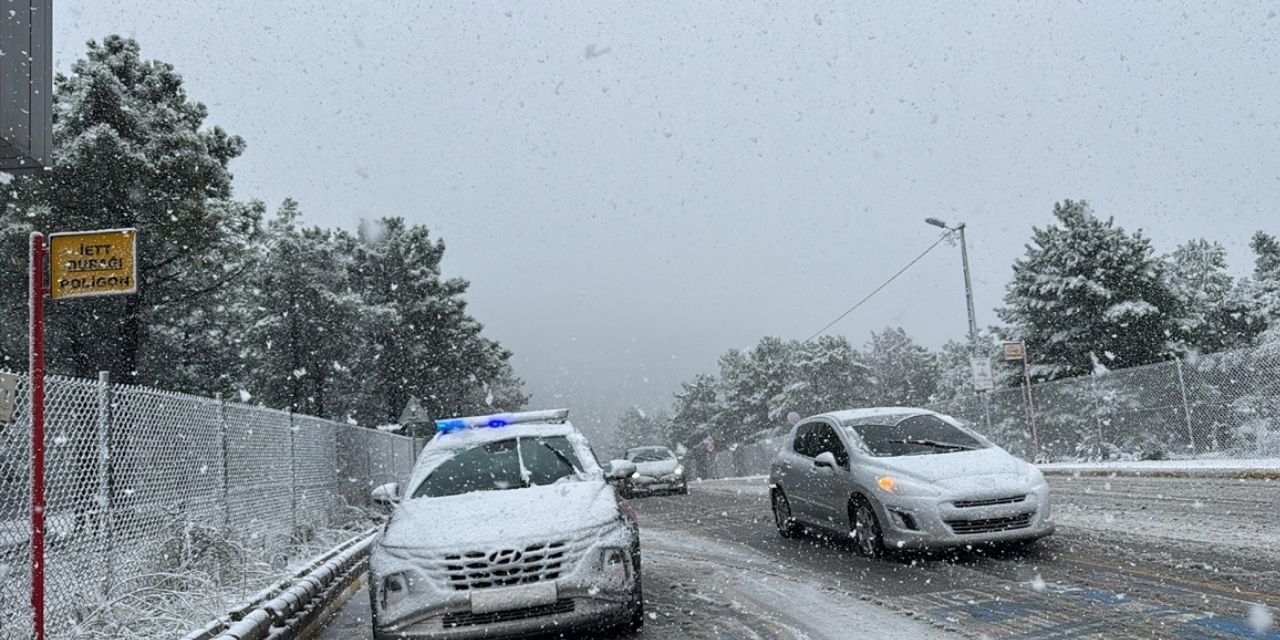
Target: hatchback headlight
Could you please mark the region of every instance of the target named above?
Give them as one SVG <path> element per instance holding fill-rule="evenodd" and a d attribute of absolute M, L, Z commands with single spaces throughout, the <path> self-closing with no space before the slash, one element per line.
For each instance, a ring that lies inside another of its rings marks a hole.
<path fill-rule="evenodd" d="M 896 477 L 886 476 L 877 476 L 877 486 L 881 491 L 895 495 L 905 497 L 924 497 L 937 495 L 937 491 L 933 488 L 927 485 L 919 484 L 901 479 Z"/>
<path fill-rule="evenodd" d="M 1046 480 L 1040 469 L 1033 464 L 1027 462 L 1027 476 L 1028 480 L 1033 487 L 1037 487 L 1046 484 Z"/>
<path fill-rule="evenodd" d="M 684 475 L 684 468 L 682 465 L 678 465 L 673 472 L 673 475 L 680 477 Z"/>

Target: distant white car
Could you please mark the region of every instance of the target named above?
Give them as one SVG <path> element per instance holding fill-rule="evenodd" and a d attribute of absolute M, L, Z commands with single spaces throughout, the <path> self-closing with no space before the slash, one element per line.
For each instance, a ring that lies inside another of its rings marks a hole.
<path fill-rule="evenodd" d="M 634 513 L 609 485 L 584 436 L 567 423 L 567 409 L 474 417 L 436 422 L 438 431 L 421 453 L 401 499 L 398 485 L 379 486 L 373 494 L 399 502 L 372 549 L 369 574 L 373 629 L 376 639 L 494 638 L 586 627 L 619 626 L 637 628 L 644 623 L 638 527 Z M 636 469 L 623 461 L 617 473 L 630 476 Z"/>
<path fill-rule="evenodd" d="M 684 468 L 674 452 L 665 446 L 647 446 L 628 449 L 625 454 L 625 459 L 633 463 L 637 472 L 622 485 L 629 494 L 675 493 L 688 494 L 688 487 Z"/>
<path fill-rule="evenodd" d="M 1035 466 L 1018 459 L 953 418 L 924 409 L 891 407 L 825 413 L 798 421 L 772 464 L 769 483 L 775 525 L 784 537 L 793 536 L 805 526 L 835 531 L 853 537 L 861 554 L 874 558 L 885 549 L 960 546 L 969 544 L 1033 540 L 1052 534 L 1049 488 L 1042 474 Z"/>

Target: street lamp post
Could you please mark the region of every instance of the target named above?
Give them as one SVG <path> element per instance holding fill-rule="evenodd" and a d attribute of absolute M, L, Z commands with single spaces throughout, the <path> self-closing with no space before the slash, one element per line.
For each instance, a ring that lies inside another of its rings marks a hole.
<path fill-rule="evenodd" d="M 979 349 L 976 319 L 965 235 L 966 223 L 960 223 L 955 227 L 951 227 L 938 218 L 931 217 L 924 220 L 929 224 L 950 231 L 958 231 L 960 239 L 968 316 L 969 331 L 972 351 L 977 354 Z"/>

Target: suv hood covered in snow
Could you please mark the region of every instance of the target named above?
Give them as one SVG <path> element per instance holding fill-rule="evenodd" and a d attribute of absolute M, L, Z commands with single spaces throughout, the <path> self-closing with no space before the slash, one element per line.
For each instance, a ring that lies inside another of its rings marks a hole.
<path fill-rule="evenodd" d="M 602 480 L 592 479 L 517 489 L 484 491 L 437 498 L 421 498 L 405 501 L 395 510 L 382 535 L 381 544 L 390 547 L 450 547 L 472 544 L 479 540 L 516 540 L 545 537 L 583 528 L 598 526 L 621 516 L 613 489 Z"/>

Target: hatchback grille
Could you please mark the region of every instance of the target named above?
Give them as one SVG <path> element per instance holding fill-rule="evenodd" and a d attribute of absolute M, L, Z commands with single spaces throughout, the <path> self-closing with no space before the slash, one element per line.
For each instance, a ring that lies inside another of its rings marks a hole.
<path fill-rule="evenodd" d="M 568 560 L 568 544 L 565 540 L 531 545 L 521 548 L 509 548 L 490 551 L 472 551 L 444 556 L 444 568 L 448 584 L 457 591 L 524 584 L 559 578 Z"/>
<path fill-rule="evenodd" d="M 1026 494 L 1022 495 L 988 499 L 954 501 L 952 504 L 958 508 L 965 508 L 1012 504 L 1023 502 L 1026 498 Z"/>
<path fill-rule="evenodd" d="M 574 601 L 570 599 L 561 599 L 553 603 L 518 609 L 485 613 L 462 612 L 445 614 L 442 621 L 443 626 L 447 628 L 493 624 L 572 612 L 574 608 Z"/>
<path fill-rule="evenodd" d="M 1029 527 L 1033 513 L 1026 513 L 1009 517 L 966 520 L 947 520 L 946 522 L 956 534 L 971 534 L 988 533 L 1021 529 Z"/>

